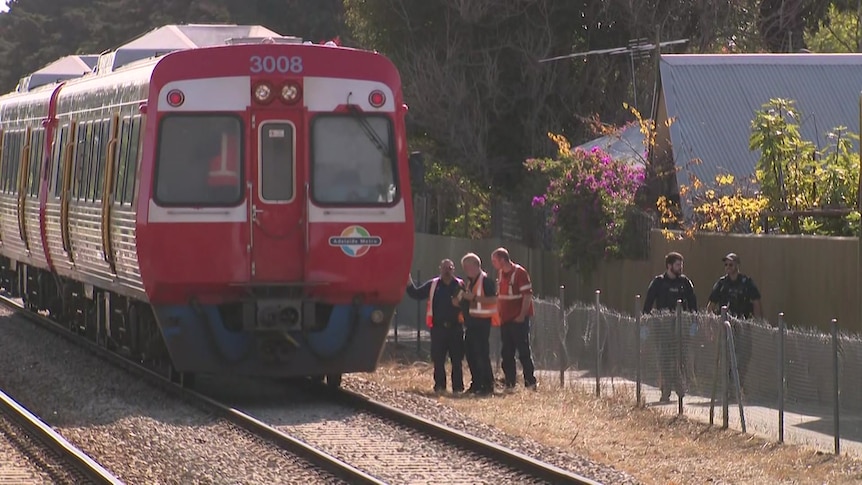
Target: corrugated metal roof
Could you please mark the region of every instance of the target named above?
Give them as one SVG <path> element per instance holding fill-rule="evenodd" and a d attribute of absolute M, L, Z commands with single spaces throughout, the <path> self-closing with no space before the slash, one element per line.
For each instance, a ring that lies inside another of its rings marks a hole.
<path fill-rule="evenodd" d="M 635 123 L 631 123 L 621 128 L 617 133 L 608 135 L 589 141 L 577 147 L 587 151 L 596 146 L 605 151 L 615 160 L 623 160 L 633 166 L 644 167 L 646 149 L 644 143 L 644 135 L 640 132 L 639 125 Z"/>
<path fill-rule="evenodd" d="M 668 117 L 675 120 L 669 130 L 676 167 L 687 167 L 678 171 L 678 184 L 688 184 L 690 171 L 706 184 L 714 181 L 717 174 L 730 173 L 738 177 L 752 177 L 759 152 L 748 150 L 750 126 L 756 111 L 771 98 L 793 99 L 802 114 L 801 135 L 821 147 L 826 145 L 826 134 L 836 126 L 842 125 L 859 134 L 859 96 L 862 89 L 862 54 L 737 54 L 733 55 L 662 55 L 661 62 L 662 93 Z M 693 159 L 701 159 L 701 164 L 688 164 Z"/>

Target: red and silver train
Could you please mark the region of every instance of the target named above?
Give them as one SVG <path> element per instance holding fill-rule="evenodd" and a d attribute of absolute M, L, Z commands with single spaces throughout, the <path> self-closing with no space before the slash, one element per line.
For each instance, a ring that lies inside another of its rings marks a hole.
<path fill-rule="evenodd" d="M 169 364 L 179 377 L 202 373 L 229 373 L 264 376 L 329 376 L 339 382 L 341 373 L 374 370 L 397 303 L 401 300 L 413 253 L 413 224 L 400 74 L 390 61 L 378 53 L 300 41 L 258 26 L 175 25 L 159 28 L 103 55 L 67 57 L 22 80 L 16 91 L 0 98 L 0 273 L 5 290 L 20 297 L 31 310 L 49 312 L 53 319 L 132 358 Z"/>

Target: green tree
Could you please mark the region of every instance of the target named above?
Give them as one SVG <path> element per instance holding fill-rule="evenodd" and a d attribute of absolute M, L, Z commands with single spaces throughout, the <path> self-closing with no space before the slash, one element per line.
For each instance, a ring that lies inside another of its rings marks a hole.
<path fill-rule="evenodd" d="M 840 9 L 835 5 L 830 5 L 826 17 L 818 24 L 817 29 L 806 32 L 805 40 L 810 50 L 814 52 L 833 53 L 846 53 L 862 51 L 862 34 L 859 21 L 860 12 Z"/>

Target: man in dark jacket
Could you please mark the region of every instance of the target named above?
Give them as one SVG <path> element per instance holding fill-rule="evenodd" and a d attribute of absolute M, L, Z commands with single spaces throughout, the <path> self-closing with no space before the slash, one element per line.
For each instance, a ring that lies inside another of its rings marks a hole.
<path fill-rule="evenodd" d="M 683 256 L 677 252 L 672 252 L 666 255 L 666 271 L 652 280 L 648 288 L 646 297 L 644 302 L 643 313 L 647 314 L 654 310 L 675 311 L 678 299 L 682 301 L 682 310 L 692 312 L 697 312 L 697 303 L 692 282 L 683 273 Z M 684 397 L 684 387 L 681 376 L 682 362 L 677 362 L 678 350 L 677 334 L 674 323 L 660 322 L 656 329 L 656 341 L 658 349 L 660 367 L 661 397 L 660 402 L 664 403 L 669 402 L 672 388 L 674 388 L 679 398 Z"/>
<path fill-rule="evenodd" d="M 445 366 L 447 354 L 451 362 L 452 392 L 459 393 L 464 391 L 462 362 L 464 357 L 464 338 L 463 319 L 457 297 L 464 284 L 462 280 L 454 276 L 454 262 L 445 258 L 440 265 L 440 275 L 426 282 L 418 288 L 413 284 L 412 276 L 406 289 L 407 295 L 417 300 L 428 299 L 426 311 L 426 323 L 431 333 L 431 356 L 434 366 L 434 391 L 440 393 L 446 391 L 446 371 Z"/>
<path fill-rule="evenodd" d="M 759 290 L 752 279 L 739 271 L 741 260 L 737 254 L 731 252 L 722 258 L 726 275 L 719 278 L 714 285 L 710 294 L 707 311 L 718 313 L 723 305 L 728 307 L 728 315 L 737 319 L 748 320 L 752 318 L 762 319 L 761 296 Z M 747 325 L 737 320 L 733 322 L 732 330 L 740 382 L 742 388 L 752 350 L 752 338 Z"/>

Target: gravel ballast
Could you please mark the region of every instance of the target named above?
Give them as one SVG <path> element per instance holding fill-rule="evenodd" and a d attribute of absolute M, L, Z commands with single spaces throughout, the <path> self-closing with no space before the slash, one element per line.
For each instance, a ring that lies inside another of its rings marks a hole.
<path fill-rule="evenodd" d="M 634 477 L 613 468 L 563 450 L 544 445 L 528 438 L 509 435 L 496 428 L 475 420 L 450 407 L 417 395 L 391 389 L 362 378 L 361 375 L 349 375 L 344 378 L 343 387 L 362 394 L 391 406 L 406 410 L 421 417 L 432 420 L 466 433 L 501 445 L 513 450 L 573 472 L 604 484 L 635 484 L 639 483 Z"/>
<path fill-rule="evenodd" d="M 68 440 L 127 483 L 325 483 L 333 480 L 306 462 L 275 447 L 230 424 L 161 391 L 54 334 L 35 325 L 5 308 L 0 308 L 0 387 L 48 423 Z"/>

